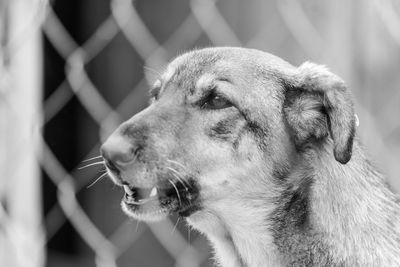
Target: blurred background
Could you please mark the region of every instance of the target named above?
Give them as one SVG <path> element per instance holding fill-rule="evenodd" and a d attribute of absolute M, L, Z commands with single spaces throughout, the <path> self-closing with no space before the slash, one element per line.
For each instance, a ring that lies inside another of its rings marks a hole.
<path fill-rule="evenodd" d="M 208 46 L 239 46 L 257 48 L 277 55 L 296 65 L 308 60 L 327 65 L 347 82 L 356 100 L 356 108 L 360 121 L 358 133 L 373 160 L 381 171 L 385 173 L 394 189 L 400 192 L 400 0 L 339 0 L 335 1 L 305 0 L 213 0 L 52 0 L 0 0 L 0 266 L 61 266 L 87 267 L 94 266 L 167 266 L 212 266 L 210 249 L 206 239 L 174 217 L 166 221 L 147 225 L 127 218 L 120 209 L 119 205 L 123 192 L 103 176 L 104 170 L 98 159 L 86 160 L 99 155 L 99 145 L 118 124 L 146 107 L 148 99 L 148 86 L 172 58 L 186 50 Z"/>

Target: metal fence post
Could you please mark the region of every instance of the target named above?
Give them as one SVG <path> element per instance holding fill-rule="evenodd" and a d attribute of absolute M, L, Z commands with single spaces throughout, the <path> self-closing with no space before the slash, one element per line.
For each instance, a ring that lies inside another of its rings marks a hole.
<path fill-rule="evenodd" d="M 42 60 L 40 27 L 43 10 L 42 1 L 1 1 L 1 27 L 0 32 L 2 44 L 0 52 L 1 65 L 0 72 L 0 140 L 1 144 L 0 157 L 0 266 L 29 266 L 36 267 L 44 265 L 44 232 L 42 228 L 41 192 L 40 171 L 38 160 L 40 146 L 38 136 L 42 118 L 41 109 L 42 93 Z M 31 27 L 36 23 L 38 27 Z"/>

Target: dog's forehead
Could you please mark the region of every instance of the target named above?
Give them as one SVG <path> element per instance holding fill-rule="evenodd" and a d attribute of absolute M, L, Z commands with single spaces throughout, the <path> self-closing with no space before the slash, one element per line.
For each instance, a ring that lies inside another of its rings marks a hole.
<path fill-rule="evenodd" d="M 243 77 L 247 75 L 252 76 L 257 72 L 262 73 L 264 78 L 280 76 L 286 71 L 291 71 L 294 67 L 278 57 L 258 50 L 239 48 L 234 48 L 225 47 L 221 48 L 207 48 L 199 50 L 195 50 L 184 54 L 173 60 L 168 66 L 166 71 L 163 76 L 163 80 L 167 82 L 173 82 L 180 87 L 191 88 L 195 88 L 209 81 L 211 76 L 223 78 L 234 78 L 240 75 Z"/>
<path fill-rule="evenodd" d="M 179 85 L 179 87 L 193 88 L 196 87 L 196 82 L 206 73 L 216 73 L 217 71 L 221 72 L 221 69 L 215 68 L 217 63 L 222 61 L 222 56 L 218 54 L 205 53 L 201 53 L 198 51 L 187 53 L 182 55 L 178 57 L 173 61 L 169 64 L 167 69 L 163 76 L 164 81 L 168 82 L 172 82 Z"/>

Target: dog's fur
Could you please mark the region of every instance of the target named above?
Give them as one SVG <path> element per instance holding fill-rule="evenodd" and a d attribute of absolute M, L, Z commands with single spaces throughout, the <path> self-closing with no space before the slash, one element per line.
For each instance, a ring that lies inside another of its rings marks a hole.
<path fill-rule="evenodd" d="M 240 48 L 207 48 L 186 53 L 174 60 L 152 90 L 153 100 L 148 108 L 121 125 L 104 145 L 102 151 L 107 161 L 111 163 L 110 175 L 117 184 L 129 185 L 133 189 L 157 187 L 164 195 L 146 205 L 130 205 L 123 201 L 123 209 L 132 217 L 144 220 L 158 219 L 176 211 L 193 226 L 207 236 L 215 248 L 217 263 L 225 267 L 296 266 L 400 266 L 400 209 L 399 200 L 386 184 L 384 179 L 367 160 L 355 135 L 355 119 L 351 97 L 343 81 L 324 67 L 309 62 L 295 67 L 277 57 L 260 51 Z M 169 184 L 174 184 L 174 195 L 167 194 Z"/>

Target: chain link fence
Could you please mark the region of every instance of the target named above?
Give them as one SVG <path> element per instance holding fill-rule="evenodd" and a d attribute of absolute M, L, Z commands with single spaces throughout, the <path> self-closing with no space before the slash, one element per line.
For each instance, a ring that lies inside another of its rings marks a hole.
<path fill-rule="evenodd" d="M 386 173 L 392 185 L 400 191 L 400 180 L 397 175 L 400 171 L 400 87 L 400 3 L 394 0 L 311 1 L 265 0 L 242 1 L 238 0 L 172 0 L 168 1 L 146 0 L 73 0 L 58 0 L 49 2 L 42 0 L 0 0 L 0 144 L 0 266 L 212 266 L 211 253 L 206 240 L 175 217 L 162 222 L 148 225 L 127 219 L 118 206 L 123 192 L 103 177 L 104 169 L 94 160 L 82 161 L 97 156 L 100 144 L 121 122 L 147 106 L 147 87 L 163 69 L 171 59 L 183 51 L 196 47 L 225 45 L 257 48 L 277 55 L 297 65 L 307 60 L 325 64 L 347 81 L 357 101 L 356 108 L 360 120 L 359 135 L 378 166 Z M 87 163 L 93 167 L 80 169 Z"/>

